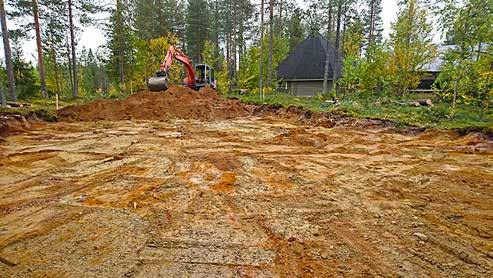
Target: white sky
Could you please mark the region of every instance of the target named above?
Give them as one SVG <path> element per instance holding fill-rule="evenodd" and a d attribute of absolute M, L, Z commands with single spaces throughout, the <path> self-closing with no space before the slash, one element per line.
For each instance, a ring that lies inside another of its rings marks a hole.
<path fill-rule="evenodd" d="M 79 51 L 84 45 L 86 48 L 90 48 L 94 51 L 100 46 L 105 44 L 106 42 L 102 28 L 92 27 L 86 27 L 82 29 L 78 43 L 78 47 Z M 383 8 L 382 15 L 384 31 L 384 37 L 387 38 L 389 34 L 390 30 L 391 22 L 395 21 L 397 16 L 398 9 L 398 5 L 396 0 L 383 0 L 382 4 Z M 23 42 L 23 50 L 25 58 L 35 63 L 37 59 L 36 52 L 36 47 L 34 39 L 27 41 Z M 296 0 L 300 6 L 304 7 L 306 5 L 304 0 Z M 1 49 L 0 57 L 4 58 L 3 57 L 3 44 L 4 43 L 0 42 L 0 51 Z M 434 41 L 439 43 L 440 39 L 439 36 L 435 35 Z M 8 26 L 10 26 L 14 23 L 8 21 Z"/>

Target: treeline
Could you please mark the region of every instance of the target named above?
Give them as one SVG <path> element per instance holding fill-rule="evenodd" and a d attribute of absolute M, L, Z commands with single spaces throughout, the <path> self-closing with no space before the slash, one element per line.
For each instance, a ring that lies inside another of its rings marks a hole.
<path fill-rule="evenodd" d="M 398 97 L 417 87 L 426 70 L 426 66 L 437 57 L 437 48 L 432 42 L 432 17 L 439 23 L 441 32 L 446 33 L 446 42 L 457 46 L 445 52 L 443 69 L 435 85 L 444 101 L 474 103 L 482 106 L 489 101 L 492 81 L 492 44 L 493 0 L 400 0 L 397 19 L 392 25 L 389 39 L 382 39 L 382 0 L 308 0 L 302 8 L 295 0 L 119 0 L 112 1 L 82 0 L 11 0 L 6 5 L 0 0 L 0 15 L 5 52 L 5 67 L 2 71 L 2 80 L 10 98 L 49 97 L 55 94 L 65 97 L 90 96 L 105 96 L 122 92 L 129 93 L 145 88 L 145 79 L 156 71 L 170 44 L 179 46 L 197 63 L 208 63 L 216 68 L 219 87 L 223 92 L 242 87 L 256 93 L 261 88 L 268 92 L 275 88 L 277 80 L 275 70 L 280 61 L 301 41 L 309 34 L 319 34 L 327 38 L 337 51 L 330 55 L 343 56 L 341 67 L 342 77 L 331 89 L 325 85 L 322 93 L 339 93 L 369 96 L 393 95 Z M 82 28 L 93 25 L 103 29 L 108 43 L 95 51 L 81 48 L 77 45 Z M 22 41 L 30 38 L 33 29 L 35 34 L 38 62 L 35 66 L 25 61 L 20 46 Z M 172 68 L 172 76 L 176 83 L 181 79 L 181 64 Z M 6 18 L 15 23 L 16 29 L 8 28 Z M 337 76 L 326 71 L 325 79 L 331 79 Z"/>

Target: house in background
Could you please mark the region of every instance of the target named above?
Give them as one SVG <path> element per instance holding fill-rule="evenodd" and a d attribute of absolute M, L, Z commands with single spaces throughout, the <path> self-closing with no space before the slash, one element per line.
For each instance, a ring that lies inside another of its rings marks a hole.
<path fill-rule="evenodd" d="M 324 38 L 320 35 L 311 35 L 295 47 L 295 49 L 278 65 L 277 74 L 281 81 L 281 86 L 289 93 L 295 96 L 314 96 L 323 91 L 323 83 L 325 68 L 325 63 L 327 52 L 330 56 L 329 63 L 329 69 L 328 88 L 331 89 L 333 81 L 332 78 L 335 64 L 334 51 L 334 47 Z M 342 58 L 339 56 L 337 74 L 338 78 L 341 74 Z"/>
<path fill-rule="evenodd" d="M 458 50 L 458 45 L 442 45 L 437 47 L 437 55 L 433 61 L 429 63 L 424 66 L 424 71 L 425 73 L 420 82 L 417 88 L 410 91 L 415 92 L 434 92 L 433 85 L 441 71 L 444 63 L 444 56 L 450 51 L 454 50 Z M 472 51 L 474 53 L 471 58 L 473 61 L 477 61 L 480 54 L 487 54 L 490 44 L 486 43 L 480 43 L 473 48 Z"/>
<path fill-rule="evenodd" d="M 438 46 L 437 51 L 437 55 L 433 61 L 429 63 L 424 66 L 424 74 L 417 88 L 410 92 L 433 92 L 432 86 L 441 71 L 442 66 L 444 62 L 443 60 L 443 56 L 446 52 L 458 48 L 454 45 L 441 45 L 443 46 Z"/>

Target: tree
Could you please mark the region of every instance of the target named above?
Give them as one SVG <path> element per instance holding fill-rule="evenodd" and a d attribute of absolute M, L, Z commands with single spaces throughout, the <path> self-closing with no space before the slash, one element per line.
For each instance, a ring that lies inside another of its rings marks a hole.
<path fill-rule="evenodd" d="M 101 10 L 100 6 L 96 4 L 96 0 L 68 0 L 67 3 L 68 18 L 69 24 L 70 42 L 72 82 L 72 97 L 78 97 L 79 90 L 78 85 L 79 81 L 77 56 L 76 47 L 76 39 L 75 32 L 76 27 L 74 23 L 74 18 L 76 17 L 76 13 L 82 24 L 90 24 L 93 20 L 90 20 L 89 14 L 94 14 Z"/>
<path fill-rule="evenodd" d="M 116 4 L 112 10 L 110 10 L 111 15 L 108 23 L 105 27 L 105 35 L 108 41 L 106 49 L 109 53 L 108 54 L 107 68 L 108 67 L 111 80 L 118 84 L 119 89 L 125 88 L 125 84 L 127 81 L 127 75 L 131 75 L 132 63 L 134 52 L 135 35 L 130 25 L 133 20 L 132 15 L 131 5 L 127 5 L 120 0 L 116 0 Z"/>
<path fill-rule="evenodd" d="M 305 37 L 303 28 L 302 23 L 303 17 L 301 9 L 297 7 L 296 9 L 295 7 L 293 14 L 289 20 L 288 25 L 288 31 L 287 31 L 289 39 L 289 48 L 291 52 L 304 38 Z"/>
<path fill-rule="evenodd" d="M 334 50 L 334 65 L 332 77 L 332 90 L 335 92 L 337 84 L 337 82 L 336 82 L 339 66 L 338 64 L 339 60 L 340 35 L 341 19 L 343 11 L 342 12 L 343 6 L 343 1 L 345 0 L 338 0 L 337 3 L 337 15 L 336 32 Z"/>
<path fill-rule="evenodd" d="M 41 36 L 41 29 L 39 19 L 39 10 L 38 1 L 36 0 L 32 0 L 33 12 L 34 21 L 36 38 L 37 49 L 38 59 L 38 68 L 41 86 L 41 93 L 44 98 L 47 98 L 46 83 L 46 79 L 44 63 Z"/>
<path fill-rule="evenodd" d="M 16 84 L 16 89 L 17 95 L 19 99 L 27 99 L 35 97 L 39 97 L 39 86 L 36 84 L 37 82 L 35 74 L 35 69 L 31 63 L 25 62 L 22 58 L 23 54 L 21 49 L 21 45 L 18 36 L 12 36 L 13 48 L 13 62 L 14 76 Z"/>
<path fill-rule="evenodd" d="M 203 0 L 189 0 L 188 3 L 186 21 L 186 28 L 187 50 L 189 54 L 192 58 L 194 62 L 201 62 L 201 53 L 203 52 L 204 46 L 205 41 L 209 39 L 209 24 L 210 14 L 208 6 L 207 1 Z"/>
<path fill-rule="evenodd" d="M 443 100 L 452 101 L 452 113 L 457 103 L 473 104 L 481 107 L 481 112 L 487 106 L 492 93 L 493 67 L 493 50 L 492 43 L 493 31 L 491 27 L 493 23 L 493 0 L 484 1 L 472 0 L 467 0 L 461 4 L 454 1 L 446 1 L 445 5 L 441 6 L 438 13 L 440 15 L 442 30 L 447 33 L 449 41 L 456 45 L 450 48 L 443 55 L 444 64 L 435 84 Z"/>
<path fill-rule="evenodd" d="M 263 52 L 264 26 L 264 1 L 266 0 L 261 0 L 260 13 L 260 30 L 259 51 L 259 61 L 263 61 Z M 263 62 L 259 62 L 259 87 L 260 93 L 262 100 L 265 98 L 263 87 Z"/>
<path fill-rule="evenodd" d="M 417 87 L 423 74 L 423 70 L 425 65 L 433 60 L 437 51 L 432 43 L 431 26 L 427 20 L 429 15 L 426 10 L 420 7 L 416 0 L 409 0 L 404 5 L 398 15 L 397 21 L 392 24 L 392 31 L 390 35 L 390 42 L 392 49 L 392 55 L 390 67 L 393 77 L 392 84 L 397 95 L 402 96 L 409 90 Z"/>
<path fill-rule="evenodd" d="M 367 0 L 368 4 L 368 9 L 364 11 L 363 23 L 365 23 L 364 28 L 366 35 L 366 44 L 368 47 L 374 43 L 380 43 L 382 39 L 383 24 L 381 16 L 382 8 L 382 0 Z"/>
<path fill-rule="evenodd" d="M 6 67 L 7 71 L 8 85 L 8 91 L 10 99 L 17 100 L 15 79 L 12 59 L 12 55 L 10 46 L 9 35 L 9 31 L 7 26 L 7 22 L 5 8 L 3 0 L 0 0 L 0 21 L 2 29 L 2 35 L 4 48 Z"/>
<path fill-rule="evenodd" d="M 273 49 L 273 39 L 274 33 L 273 35 L 274 29 L 273 31 L 274 12 L 273 14 L 274 8 L 274 1 L 270 0 L 269 5 L 269 47 L 268 64 L 267 85 L 267 87 L 272 87 L 273 71 L 272 61 Z"/>
<path fill-rule="evenodd" d="M 20 20 L 21 24 L 19 24 L 25 33 L 27 34 L 27 31 L 34 29 L 36 41 L 38 61 L 38 70 L 41 88 L 41 93 L 42 97 L 47 98 L 46 85 L 46 79 L 44 63 L 43 54 L 42 42 L 41 35 L 40 12 L 40 8 L 37 0 L 15 0 L 11 6 L 13 7 L 13 11 L 10 13 L 13 17 Z M 34 26 L 31 25 L 31 22 L 24 19 L 26 15 L 32 16 L 33 20 Z M 27 24 L 24 22 L 28 22 Z"/>
<path fill-rule="evenodd" d="M 260 74 L 260 68 L 265 68 L 269 62 L 267 56 L 263 56 L 262 60 L 259 59 L 260 45 L 255 44 L 248 48 L 245 54 L 243 65 L 240 69 L 238 74 L 239 76 L 238 81 L 240 86 L 251 90 L 256 89 L 261 78 L 265 79 L 267 73 Z M 273 49 L 272 62 L 273 68 L 276 68 L 283 59 L 285 59 L 289 52 L 288 38 L 276 34 L 273 39 Z M 263 44 L 263 48 L 267 47 L 269 43 L 269 38 L 264 38 Z"/>
<path fill-rule="evenodd" d="M 330 60 L 330 53 L 331 52 L 327 51 L 325 59 L 324 76 L 323 85 L 323 89 L 322 93 L 325 94 L 327 93 L 328 89 L 329 66 Z M 333 2 L 329 0 L 328 14 L 327 35 L 327 44 L 328 44 L 331 44 L 330 43 L 332 28 L 333 5 L 332 6 Z M 327 45 L 327 49 L 330 47 Z M 335 67 L 334 70 L 335 72 Z"/>
<path fill-rule="evenodd" d="M 70 33 L 70 42 L 72 58 L 72 69 L 73 83 L 73 87 L 72 96 L 74 97 L 78 97 L 78 84 L 77 63 L 76 47 L 75 42 L 75 33 L 73 19 L 73 4 L 72 0 L 68 0 L 67 6 L 68 6 L 69 27 Z"/>

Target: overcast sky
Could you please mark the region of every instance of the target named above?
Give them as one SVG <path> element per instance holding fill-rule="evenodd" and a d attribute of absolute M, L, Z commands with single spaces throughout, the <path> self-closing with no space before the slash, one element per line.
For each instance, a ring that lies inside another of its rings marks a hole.
<path fill-rule="evenodd" d="M 96 50 L 100 46 L 106 43 L 103 31 L 99 28 L 95 27 L 82 28 L 82 32 L 78 44 L 78 49 L 80 49 L 84 46 L 91 49 Z M 388 37 L 390 30 L 391 22 L 395 21 L 398 10 L 397 0 L 383 0 L 383 10 L 382 15 L 384 31 L 384 37 Z M 36 46 L 34 40 L 32 40 L 23 42 L 23 49 L 25 57 L 26 58 L 34 62 L 36 61 Z M 304 1 L 300 0 L 296 0 L 301 6 L 305 6 Z M 1 45 L 0 49 L 2 51 L 0 56 L 3 58 L 3 43 L 0 43 Z M 439 37 L 435 34 L 435 42 L 439 42 Z M 11 24 L 13 24 L 10 21 L 7 25 Z"/>

